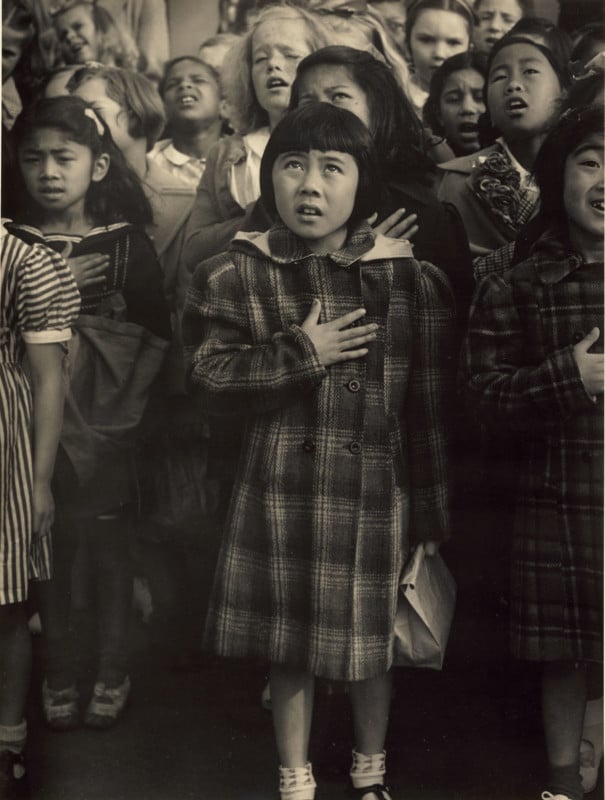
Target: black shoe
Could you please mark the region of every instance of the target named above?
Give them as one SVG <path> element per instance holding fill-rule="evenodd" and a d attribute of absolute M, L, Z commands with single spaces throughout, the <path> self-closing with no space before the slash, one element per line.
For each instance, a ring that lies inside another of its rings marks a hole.
<path fill-rule="evenodd" d="M 3 749 L 0 753 L 0 800 L 23 800 L 30 797 L 29 788 L 25 767 L 25 763 L 23 754 Z"/>
<path fill-rule="evenodd" d="M 392 800 L 389 788 L 383 784 L 375 784 L 370 786 L 357 788 L 350 785 L 349 788 L 349 795 L 353 798 L 364 798 L 364 800 L 385 800 Z"/>

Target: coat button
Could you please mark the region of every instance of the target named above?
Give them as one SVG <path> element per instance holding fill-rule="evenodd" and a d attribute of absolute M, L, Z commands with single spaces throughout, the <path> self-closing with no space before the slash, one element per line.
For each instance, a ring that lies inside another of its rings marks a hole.
<path fill-rule="evenodd" d="M 308 453 L 311 453 L 315 451 L 315 443 L 313 439 L 311 438 L 307 438 L 303 441 L 302 446 L 303 450 Z"/>
<path fill-rule="evenodd" d="M 350 443 L 349 448 L 350 452 L 354 455 L 356 455 L 360 454 L 362 450 L 362 446 L 360 442 L 356 441 L 354 441 Z"/>
<path fill-rule="evenodd" d="M 347 387 L 350 392 L 355 393 L 359 392 L 361 388 L 361 384 L 359 380 L 355 379 L 353 379 L 348 382 Z"/>
<path fill-rule="evenodd" d="M 573 333 L 573 340 L 575 343 L 579 343 L 585 336 L 584 332 L 578 331 Z"/>

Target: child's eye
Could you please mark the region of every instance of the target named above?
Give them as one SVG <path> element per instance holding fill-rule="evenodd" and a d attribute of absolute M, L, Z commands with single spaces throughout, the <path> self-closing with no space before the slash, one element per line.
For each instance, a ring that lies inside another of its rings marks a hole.
<path fill-rule="evenodd" d="M 462 94 L 458 92 L 454 93 L 449 93 L 443 96 L 443 101 L 447 104 L 459 104 L 462 100 Z"/>
<path fill-rule="evenodd" d="M 458 39 L 447 39 L 446 42 L 449 47 L 461 47 L 464 45 L 463 44 L 462 40 Z"/>
<path fill-rule="evenodd" d="M 254 63 L 256 64 L 259 64 L 267 60 L 267 56 L 258 56 L 254 59 Z"/>
<path fill-rule="evenodd" d="M 299 160 L 295 159 L 290 159 L 284 163 L 284 168 L 287 169 L 302 169 L 302 164 Z"/>
<path fill-rule="evenodd" d="M 595 160 L 591 159 L 587 159 L 579 163 L 581 166 L 585 166 L 591 169 L 598 169 L 600 168 L 600 164 Z"/>
<path fill-rule="evenodd" d="M 435 41 L 434 37 L 424 35 L 420 35 L 416 37 L 417 41 L 423 44 L 430 44 L 434 42 Z"/>
<path fill-rule="evenodd" d="M 483 104 L 483 92 L 480 90 L 473 90 L 472 95 L 472 97 L 475 103 Z"/>
<path fill-rule="evenodd" d="M 529 67 L 524 70 L 524 74 L 540 74 L 539 70 L 538 70 L 534 68 L 529 68 Z"/>
<path fill-rule="evenodd" d="M 490 83 L 494 84 L 493 83 L 506 79 L 507 75 L 505 72 L 495 73 L 490 77 Z"/>
<path fill-rule="evenodd" d="M 325 171 L 329 173 L 342 173 L 342 170 L 338 165 L 331 163 L 325 165 Z"/>
<path fill-rule="evenodd" d="M 344 100 L 346 101 L 351 99 L 350 95 L 344 92 L 335 92 L 332 96 L 332 100 L 335 101 L 340 101 Z"/>

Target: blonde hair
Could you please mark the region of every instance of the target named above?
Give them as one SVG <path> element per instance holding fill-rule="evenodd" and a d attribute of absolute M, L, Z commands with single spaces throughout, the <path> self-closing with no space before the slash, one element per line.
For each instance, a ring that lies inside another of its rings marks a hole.
<path fill-rule="evenodd" d="M 284 1 L 263 9 L 253 27 L 231 48 L 224 62 L 221 74 L 221 81 L 223 93 L 230 107 L 230 122 L 238 133 L 245 134 L 269 125 L 268 113 L 260 105 L 256 97 L 252 81 L 252 42 L 255 31 L 263 22 L 277 17 L 283 19 L 300 19 L 307 31 L 307 40 L 312 51 L 328 45 L 330 41 L 328 33 L 322 24 L 314 15 L 299 7 Z"/>

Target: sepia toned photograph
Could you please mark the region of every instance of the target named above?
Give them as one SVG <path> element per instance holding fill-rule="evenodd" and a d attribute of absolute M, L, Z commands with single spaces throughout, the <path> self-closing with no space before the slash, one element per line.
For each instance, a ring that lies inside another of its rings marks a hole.
<path fill-rule="evenodd" d="M 3 0 L 0 310 L 0 800 L 604 800 L 603 644 L 604 490 L 605 6 L 594 0 Z"/>

